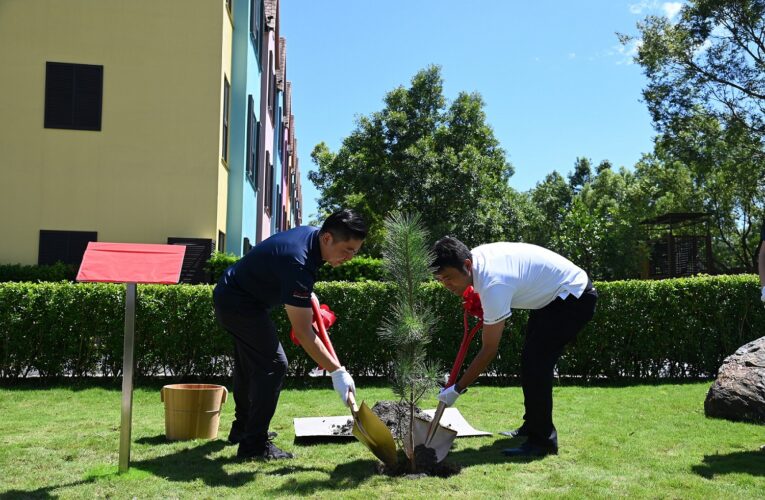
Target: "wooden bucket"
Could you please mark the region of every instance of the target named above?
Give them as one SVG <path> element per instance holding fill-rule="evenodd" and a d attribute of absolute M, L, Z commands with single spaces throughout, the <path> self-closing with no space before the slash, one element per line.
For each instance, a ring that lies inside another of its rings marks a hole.
<path fill-rule="evenodd" d="M 165 408 L 165 426 L 167 439 L 172 440 L 207 439 L 216 439 L 219 427 L 221 408 L 227 399 L 228 391 L 224 386 L 211 384 L 173 384 L 164 386 L 161 390 L 161 398 Z"/>

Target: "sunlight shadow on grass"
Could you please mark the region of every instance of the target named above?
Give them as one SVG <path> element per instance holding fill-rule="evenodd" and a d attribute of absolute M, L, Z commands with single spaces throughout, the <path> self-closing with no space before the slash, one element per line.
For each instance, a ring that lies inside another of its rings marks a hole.
<path fill-rule="evenodd" d="M 224 469 L 225 465 L 238 462 L 235 457 L 217 458 L 210 458 L 211 454 L 221 451 L 225 446 L 225 442 L 221 440 L 211 440 L 199 446 L 195 446 L 173 453 L 150 459 L 132 462 L 131 467 L 142 470 L 169 481 L 188 482 L 200 479 L 208 486 L 240 486 L 254 479 L 256 472 L 252 471 L 229 474 Z M 149 444 L 159 444 L 168 443 L 163 434 L 155 437 L 144 438 L 138 442 Z"/>
<path fill-rule="evenodd" d="M 454 462 L 460 465 L 463 469 L 471 466 L 488 464 L 515 463 L 527 463 L 544 459 L 548 457 L 507 457 L 502 454 L 502 450 L 508 448 L 513 448 L 521 445 L 525 440 L 525 438 L 501 438 L 479 448 L 469 448 L 451 452 L 447 455 L 446 459 Z"/>
<path fill-rule="evenodd" d="M 52 491 L 70 487 L 73 487 L 93 482 L 93 478 L 64 484 L 47 486 L 32 490 L 27 491 L 19 490 L 8 490 L 10 491 L 0 493 L 0 500 L 24 500 L 32 498 L 45 499 L 60 498 L 60 493 L 51 494 Z"/>
<path fill-rule="evenodd" d="M 149 437 L 143 437 L 135 440 L 134 442 L 137 444 L 142 444 L 156 446 L 166 444 L 171 444 L 175 441 L 168 440 L 164 434 L 160 434 L 155 436 Z"/>
<path fill-rule="evenodd" d="M 277 494 L 290 494 L 300 496 L 315 495 L 325 491 L 349 490 L 357 487 L 374 476 L 379 476 L 375 459 L 357 460 L 339 465 L 329 473 L 329 477 L 321 480 L 315 479 L 302 481 L 298 478 L 291 477 L 280 487 L 270 492 Z M 523 438 L 509 438 L 497 440 L 479 448 L 469 448 L 451 452 L 445 459 L 458 464 L 464 468 L 481 464 L 524 463 L 546 459 L 544 457 L 516 458 L 512 459 L 504 456 L 501 452 L 504 448 L 517 446 L 523 442 Z M 321 470 L 312 468 L 295 468 L 285 467 L 285 470 L 271 472 L 287 474 L 303 470 Z"/>
<path fill-rule="evenodd" d="M 312 479 L 307 481 L 301 481 L 295 477 L 288 478 L 282 486 L 270 491 L 273 493 L 283 493 L 300 496 L 312 495 L 322 491 L 333 491 L 354 489 L 366 481 L 371 477 L 377 474 L 374 460 L 356 460 L 344 464 L 340 464 L 331 471 L 328 478 L 323 480 Z M 318 470 L 320 469 L 307 468 L 306 470 Z"/>
<path fill-rule="evenodd" d="M 748 474 L 754 476 L 765 476 L 765 451 L 745 451 L 719 455 L 719 454 L 705 456 L 702 463 L 691 468 L 693 472 L 707 479 L 712 479 L 717 475 L 736 473 Z"/>

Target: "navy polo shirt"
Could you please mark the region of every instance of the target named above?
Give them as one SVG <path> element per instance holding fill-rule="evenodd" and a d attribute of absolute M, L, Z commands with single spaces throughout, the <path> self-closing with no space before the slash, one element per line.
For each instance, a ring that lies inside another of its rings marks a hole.
<path fill-rule="evenodd" d="M 298 307 L 310 307 L 310 299 L 316 277 L 316 271 L 322 262 L 319 239 L 319 229 L 311 226 L 300 226 L 289 230 L 278 233 L 268 238 L 254 247 L 243 257 L 223 273 L 214 291 L 214 298 L 217 306 L 227 308 L 243 306 L 269 309 L 277 305 L 286 304 Z"/>

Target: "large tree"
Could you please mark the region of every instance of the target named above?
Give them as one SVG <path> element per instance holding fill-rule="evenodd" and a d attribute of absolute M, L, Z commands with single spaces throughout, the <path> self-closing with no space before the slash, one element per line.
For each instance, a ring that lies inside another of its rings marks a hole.
<path fill-rule="evenodd" d="M 443 81 L 439 66 L 430 66 L 414 75 L 408 88 L 401 86 L 387 93 L 383 110 L 357 118 L 356 126 L 335 154 L 323 143 L 316 145 L 311 157 L 319 169 L 308 176 L 320 191 L 319 211 L 328 212 L 342 206 L 359 209 L 368 218 L 372 228 L 365 249 L 371 255 L 379 255 L 385 215 L 394 210 L 420 214 L 424 225 L 435 238 L 450 233 L 470 245 L 503 238 L 507 235 L 509 223 L 520 217 L 513 205 L 514 193 L 507 184 L 513 170 L 486 120 L 480 94 L 461 93 L 449 104 L 443 94 Z"/>
<path fill-rule="evenodd" d="M 755 228 L 765 213 L 765 148 L 763 142 L 765 131 L 765 0 L 691 0 L 682 9 L 677 22 L 658 17 L 649 17 L 638 25 L 642 42 L 636 60 L 644 69 L 649 82 L 643 94 L 659 134 L 652 156 L 653 171 L 666 170 L 661 176 L 690 180 L 698 207 L 713 214 L 713 242 L 718 267 L 724 271 L 751 269 L 754 265 Z M 690 210 L 691 206 L 677 206 L 682 211 Z M 622 36 L 623 43 L 631 38 Z"/>
<path fill-rule="evenodd" d="M 675 22 L 663 17 L 650 16 L 638 25 L 641 41 L 636 61 L 644 68 L 649 83 L 643 93 L 655 123 L 661 132 L 675 122 L 695 113 L 700 108 L 726 126 L 732 123 L 740 124 L 762 136 L 765 131 L 765 0 L 691 0 L 681 10 L 679 20 Z M 623 43 L 635 37 L 621 35 Z"/>
<path fill-rule="evenodd" d="M 761 150 L 761 136 L 742 125 L 734 123 L 722 124 L 715 117 L 701 113 L 687 117 L 682 127 L 673 128 L 656 138 L 653 156 L 667 169 L 685 169 L 692 184 L 695 198 L 700 199 L 700 208 L 712 215 L 712 233 L 715 258 L 718 270 L 726 272 L 755 269 L 756 265 L 755 249 L 759 239 L 758 229 L 765 212 L 765 162 L 762 155 L 751 152 Z"/>

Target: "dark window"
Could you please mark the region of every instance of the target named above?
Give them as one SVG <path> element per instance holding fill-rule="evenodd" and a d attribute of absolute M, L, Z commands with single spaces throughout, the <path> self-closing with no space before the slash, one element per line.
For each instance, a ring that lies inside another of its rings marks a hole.
<path fill-rule="evenodd" d="M 275 85 L 275 81 L 273 61 L 273 52 L 269 51 L 268 72 L 268 79 L 267 84 L 268 88 L 267 99 L 267 105 L 269 114 L 273 124 L 274 122 L 274 103 Z"/>
<path fill-rule="evenodd" d="M 251 0 L 250 5 L 250 34 L 255 51 L 256 58 L 260 61 L 259 53 L 260 55 L 261 31 L 261 25 L 263 0 Z"/>
<path fill-rule="evenodd" d="M 277 231 L 281 230 L 283 221 L 282 216 L 282 211 L 281 209 L 283 205 L 282 200 L 281 184 L 277 188 L 276 205 L 275 210 L 277 218 Z"/>
<path fill-rule="evenodd" d="M 226 242 L 225 233 L 219 230 L 218 233 L 218 251 L 223 252 L 225 252 L 225 244 Z"/>
<path fill-rule="evenodd" d="M 168 237 L 167 243 L 173 245 L 184 245 L 186 248 L 179 282 L 189 284 L 210 283 L 210 274 L 206 267 L 207 262 L 211 257 L 213 250 L 213 243 L 212 239 L 194 238 Z"/>
<path fill-rule="evenodd" d="M 284 148 L 283 148 L 285 136 L 284 137 L 285 129 L 280 119 L 279 130 L 279 137 L 278 146 L 279 156 L 283 158 L 283 152 Z"/>
<path fill-rule="evenodd" d="M 88 242 L 93 241 L 97 241 L 97 232 L 87 231 L 72 231 L 40 230 L 38 256 L 38 265 L 49 265 L 60 261 L 66 264 L 80 265 Z"/>
<path fill-rule="evenodd" d="M 243 240 L 242 255 L 246 255 L 252 248 L 249 238 L 245 237 Z"/>
<path fill-rule="evenodd" d="M 272 212 L 273 194 L 273 166 L 271 163 L 270 152 L 266 152 L 266 156 L 264 178 L 264 209 L 266 214 L 270 216 Z"/>
<path fill-rule="evenodd" d="M 269 88 L 271 91 L 271 117 L 274 124 L 276 130 L 278 131 L 278 127 L 276 125 L 276 117 L 275 115 L 277 107 L 276 96 L 276 78 L 275 74 L 272 74 L 271 82 L 270 83 Z"/>
<path fill-rule="evenodd" d="M 44 127 L 49 128 L 87 130 L 101 130 L 102 95 L 103 87 L 103 66 L 50 62 L 46 62 L 45 106 Z"/>
<path fill-rule="evenodd" d="M 221 156 L 224 161 L 228 162 L 229 125 L 230 89 L 230 85 L 227 79 L 224 76 L 224 101 L 223 106 L 222 141 L 222 151 Z"/>
<path fill-rule="evenodd" d="M 250 94 L 248 104 L 248 118 L 247 141 L 247 174 L 248 178 L 257 191 L 258 159 L 258 149 L 260 124 L 257 119 L 254 99 Z"/>

